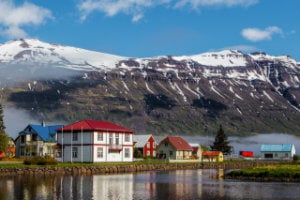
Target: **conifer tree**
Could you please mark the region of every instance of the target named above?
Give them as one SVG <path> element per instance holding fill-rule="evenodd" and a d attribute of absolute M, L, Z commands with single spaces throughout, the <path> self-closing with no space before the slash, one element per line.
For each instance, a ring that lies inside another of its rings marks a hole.
<path fill-rule="evenodd" d="M 215 135 L 215 140 L 212 146 L 211 145 L 212 150 L 224 152 L 222 153 L 226 154 L 230 154 L 231 152 L 231 147 L 229 145 L 228 139 L 226 134 L 224 132 L 222 125 L 220 125 L 219 129 L 216 136 Z"/>
<path fill-rule="evenodd" d="M 8 137 L 5 131 L 5 127 L 6 128 L 4 124 L 3 115 L 3 109 L 1 103 L 0 106 L 0 152 L 5 152 L 6 148 L 8 144 Z"/>

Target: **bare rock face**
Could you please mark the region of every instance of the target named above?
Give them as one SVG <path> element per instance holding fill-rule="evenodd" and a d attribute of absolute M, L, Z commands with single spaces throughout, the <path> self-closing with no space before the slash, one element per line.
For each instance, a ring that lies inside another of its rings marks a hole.
<path fill-rule="evenodd" d="M 48 120 L 69 122 L 85 118 L 108 120 L 124 125 L 132 129 L 138 134 L 142 133 L 183 135 L 188 134 L 210 134 L 216 132 L 219 124 L 223 124 L 228 134 L 245 135 L 255 133 L 282 132 L 294 134 L 300 134 L 300 88 L 300 67 L 298 63 L 288 56 L 272 56 L 260 52 L 247 55 L 237 51 L 226 51 L 207 53 L 190 56 L 164 56 L 152 58 L 127 58 L 57 45 L 46 44 L 39 41 L 24 40 L 17 43 L 14 52 L 9 52 L 8 44 L 0 46 L 0 68 L 2 91 L 2 98 L 10 105 L 14 105 L 31 113 L 36 117 Z M 69 57 L 71 53 L 80 57 Z"/>

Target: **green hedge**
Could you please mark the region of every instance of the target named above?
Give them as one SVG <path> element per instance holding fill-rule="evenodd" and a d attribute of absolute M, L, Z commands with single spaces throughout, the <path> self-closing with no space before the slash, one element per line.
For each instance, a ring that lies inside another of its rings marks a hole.
<path fill-rule="evenodd" d="M 59 162 L 52 157 L 50 156 L 35 156 L 37 157 L 27 158 L 24 160 L 24 164 L 29 165 L 57 165 L 58 163 Z"/>

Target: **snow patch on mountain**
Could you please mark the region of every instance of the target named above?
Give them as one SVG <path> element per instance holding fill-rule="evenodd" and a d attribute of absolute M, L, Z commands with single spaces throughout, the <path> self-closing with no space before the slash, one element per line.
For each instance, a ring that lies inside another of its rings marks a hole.
<path fill-rule="evenodd" d="M 188 60 L 192 60 L 197 62 L 202 65 L 208 66 L 212 66 L 233 67 L 243 67 L 247 66 L 248 60 L 247 62 L 246 56 L 242 53 L 236 50 L 222 50 L 224 51 L 216 52 L 212 52 L 195 55 L 189 56 L 177 56 L 172 58 L 175 60 L 181 61 Z"/>

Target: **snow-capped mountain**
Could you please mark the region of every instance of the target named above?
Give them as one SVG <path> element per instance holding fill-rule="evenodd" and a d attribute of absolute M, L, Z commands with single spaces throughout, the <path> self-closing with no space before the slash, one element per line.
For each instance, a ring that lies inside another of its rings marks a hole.
<path fill-rule="evenodd" d="M 110 68 L 114 68 L 117 63 L 121 60 L 126 59 L 125 57 L 118 56 L 77 48 L 42 42 L 36 39 L 21 39 L 19 40 L 11 41 L 4 44 L 0 45 L 0 63 L 7 64 L 20 64 L 24 65 L 29 64 L 50 65 L 54 65 L 68 69 L 81 70 L 89 70 Z"/>
<path fill-rule="evenodd" d="M 201 134 L 214 131 L 218 124 L 223 124 L 234 134 L 241 134 L 263 132 L 279 132 L 300 133 L 300 64 L 289 56 L 274 56 L 261 52 L 247 54 L 234 50 L 225 50 L 218 52 L 211 52 L 188 56 L 160 56 L 148 58 L 131 58 L 90 51 L 78 48 L 46 43 L 33 39 L 21 39 L 0 45 L 0 84 L 2 88 L 1 97 L 16 106 L 27 110 L 43 119 L 69 121 L 92 117 L 102 119 L 117 121 L 141 133 Z M 20 84 L 11 86 L 6 81 Z"/>

